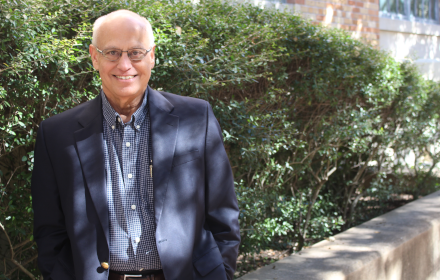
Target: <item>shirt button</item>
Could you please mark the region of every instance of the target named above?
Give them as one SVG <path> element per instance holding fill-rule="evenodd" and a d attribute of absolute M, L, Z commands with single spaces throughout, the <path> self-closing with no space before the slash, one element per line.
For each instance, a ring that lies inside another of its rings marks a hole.
<path fill-rule="evenodd" d="M 114 130 L 115 128 L 115 126 L 110 127 Z"/>
<path fill-rule="evenodd" d="M 122 122 L 121 118 L 119 117 L 118 116 L 118 121 L 121 122 Z"/>
<path fill-rule="evenodd" d="M 130 143 L 128 142 L 126 142 L 126 147 L 130 147 Z"/>
<path fill-rule="evenodd" d="M 139 243 L 140 242 L 140 238 L 138 236 L 135 240 L 136 243 Z"/>
<path fill-rule="evenodd" d="M 136 128 L 139 129 L 140 127 L 140 125 L 137 125 Z"/>
<path fill-rule="evenodd" d="M 131 208 L 131 209 L 135 210 L 136 209 L 136 205 L 132 205 Z"/>
<path fill-rule="evenodd" d="M 128 174 L 128 178 L 131 179 L 132 178 L 132 174 L 130 174 L 132 173 Z"/>

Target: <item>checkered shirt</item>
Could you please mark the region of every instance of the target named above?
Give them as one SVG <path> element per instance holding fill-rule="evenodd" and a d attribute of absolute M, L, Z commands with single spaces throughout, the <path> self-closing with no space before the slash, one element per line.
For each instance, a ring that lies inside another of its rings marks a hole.
<path fill-rule="evenodd" d="M 140 107 L 132 116 L 130 121 L 124 124 L 119 115 L 112 107 L 101 90 L 103 115 L 104 148 L 106 175 L 106 183 L 110 228 L 110 255 L 109 266 L 111 270 L 128 272 L 135 271 L 162 269 L 156 245 L 155 232 L 156 228 L 154 215 L 153 182 L 150 172 L 150 163 L 152 165 L 149 111 L 147 103 L 148 93 L 147 89 Z"/>

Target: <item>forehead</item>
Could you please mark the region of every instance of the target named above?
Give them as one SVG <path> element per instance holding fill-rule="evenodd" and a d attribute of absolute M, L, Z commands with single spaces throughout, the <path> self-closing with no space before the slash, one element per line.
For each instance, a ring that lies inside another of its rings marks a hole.
<path fill-rule="evenodd" d="M 147 33 L 147 27 L 144 21 L 139 18 L 123 16 L 107 18 L 106 21 L 101 24 L 97 38 L 99 47 L 106 49 L 109 48 L 118 48 L 122 49 L 133 48 L 143 48 L 148 49 L 149 39 Z"/>

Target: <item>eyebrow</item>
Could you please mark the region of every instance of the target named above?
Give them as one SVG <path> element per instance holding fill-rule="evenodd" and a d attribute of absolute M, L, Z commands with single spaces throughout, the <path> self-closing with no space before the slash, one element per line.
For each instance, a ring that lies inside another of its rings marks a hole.
<path fill-rule="evenodd" d="M 122 49 L 120 48 L 112 45 L 110 46 L 109 46 L 103 49 Z M 131 47 L 127 49 L 134 49 L 138 48 L 145 49 L 145 47 L 138 45 L 133 46 L 135 47 Z"/>

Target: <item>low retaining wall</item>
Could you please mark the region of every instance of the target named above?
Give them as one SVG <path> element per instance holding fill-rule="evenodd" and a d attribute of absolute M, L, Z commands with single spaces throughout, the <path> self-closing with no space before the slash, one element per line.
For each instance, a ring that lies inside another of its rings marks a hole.
<path fill-rule="evenodd" d="M 440 190 L 430 195 L 408 204 L 386 214 L 373 219 L 365 223 L 334 236 L 334 241 L 322 241 L 307 249 L 243 276 L 239 280 L 364 280 L 440 280 Z"/>

